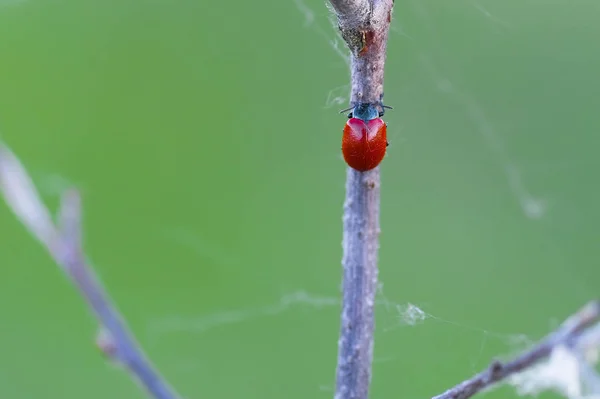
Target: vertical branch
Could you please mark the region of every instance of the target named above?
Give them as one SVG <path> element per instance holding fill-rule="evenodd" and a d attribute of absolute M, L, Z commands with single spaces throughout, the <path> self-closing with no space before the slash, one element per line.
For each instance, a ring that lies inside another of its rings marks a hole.
<path fill-rule="evenodd" d="M 346 189 L 347 193 L 344 207 L 343 266 L 343 292 L 341 326 L 339 342 L 336 389 L 335 399 L 367 399 L 369 390 L 374 341 L 374 304 L 377 287 L 378 275 L 377 261 L 379 226 L 379 200 L 380 196 L 379 185 L 379 168 L 363 173 L 348 168 Z"/>
<path fill-rule="evenodd" d="M 362 173 L 348 167 L 343 222 L 343 294 L 337 370 L 335 399 L 368 399 L 374 343 L 374 307 L 378 276 L 378 267 L 380 195 L 380 173 L 378 168 Z M 387 42 L 394 0 L 329 0 L 338 18 L 339 29 L 351 52 L 351 104 L 366 103 L 379 105 L 383 98 L 383 84 Z"/>

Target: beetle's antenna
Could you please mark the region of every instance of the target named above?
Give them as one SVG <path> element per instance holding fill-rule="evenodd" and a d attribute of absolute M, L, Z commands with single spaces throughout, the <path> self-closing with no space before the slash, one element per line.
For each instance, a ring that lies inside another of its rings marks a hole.
<path fill-rule="evenodd" d="M 385 109 L 393 109 L 393 107 L 385 105 L 384 106 L 381 102 L 379 105 L 381 109 L 378 113 L 379 115 L 379 117 L 383 117 L 385 113 Z"/>
<path fill-rule="evenodd" d="M 354 109 L 355 107 L 353 106 L 351 107 L 350 107 L 346 109 L 340 111 L 339 113 L 344 113 Z"/>

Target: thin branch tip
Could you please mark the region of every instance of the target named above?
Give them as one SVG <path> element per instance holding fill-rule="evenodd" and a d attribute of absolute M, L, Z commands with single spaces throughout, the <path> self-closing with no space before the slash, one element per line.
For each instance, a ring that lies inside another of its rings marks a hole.
<path fill-rule="evenodd" d="M 63 201 L 67 201 L 72 204 L 80 206 L 81 199 L 81 195 L 79 190 L 75 187 L 70 187 L 63 192 L 62 199 Z"/>
<path fill-rule="evenodd" d="M 179 399 L 178 394 L 158 372 L 147 358 L 128 328 L 89 264 L 81 247 L 81 199 L 78 189 L 69 189 L 62 194 L 57 227 L 52 219 L 29 175 L 19 160 L 6 145 L 0 142 L 0 189 L 8 205 L 17 217 L 41 243 L 77 288 L 102 326 L 101 330 L 96 339 L 96 344 L 105 355 L 112 358 L 122 364 L 132 377 L 144 387 L 148 394 L 157 399 Z"/>

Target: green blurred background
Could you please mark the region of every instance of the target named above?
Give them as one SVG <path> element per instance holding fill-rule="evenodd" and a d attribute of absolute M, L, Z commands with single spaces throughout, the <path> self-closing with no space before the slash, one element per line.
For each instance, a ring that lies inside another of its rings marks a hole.
<path fill-rule="evenodd" d="M 332 398 L 337 348 L 341 246 L 341 213 L 346 169 L 339 150 L 349 91 L 346 53 L 323 0 L 273 2 L 0 0 L 0 126 L 2 137 L 26 165 L 49 205 L 55 209 L 59 192 L 74 183 L 84 194 L 86 249 L 97 270 L 151 358 L 186 398 Z M 386 113 L 391 145 L 382 167 L 381 279 L 372 398 L 428 398 L 482 368 L 494 355 L 510 355 L 556 326 L 562 319 L 599 293 L 599 202 L 600 2 L 579 0 L 409 0 L 396 2 L 386 70 L 385 101 L 395 109 Z M 4 205 L 0 210 L 0 398 L 144 398 L 126 375 L 103 360 L 92 343 L 97 326 L 70 283 Z M 421 308 L 425 317 L 412 320 L 409 303 Z M 493 398 L 515 397 L 511 389 L 488 394 Z"/>

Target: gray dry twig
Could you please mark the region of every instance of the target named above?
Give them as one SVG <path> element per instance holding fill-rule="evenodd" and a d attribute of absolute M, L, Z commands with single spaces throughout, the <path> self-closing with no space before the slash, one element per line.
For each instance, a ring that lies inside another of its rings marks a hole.
<path fill-rule="evenodd" d="M 368 399 L 374 343 L 374 307 L 378 276 L 378 267 L 380 196 L 380 176 L 379 167 L 366 172 L 359 172 L 349 167 L 347 171 L 346 196 L 344 205 L 343 228 L 343 255 L 342 310 L 336 376 L 335 399 Z M 394 0 L 329 0 L 336 15 L 340 31 L 351 52 L 351 104 L 366 103 L 379 105 L 383 97 L 383 84 L 387 42 Z"/>
<path fill-rule="evenodd" d="M 578 351 L 586 351 L 590 349 L 596 349 L 600 339 L 600 333 L 598 322 L 600 318 L 600 300 L 590 302 L 569 318 L 555 331 L 547 336 L 529 350 L 510 361 L 506 362 L 495 361 L 484 371 L 461 383 L 439 395 L 433 397 L 432 399 L 467 399 L 480 392 L 515 375 L 533 367 L 539 362 L 548 357 L 558 348 L 566 347 Z"/>
<path fill-rule="evenodd" d="M 43 244 L 60 267 L 75 284 L 97 318 L 101 326 L 97 342 L 101 350 L 114 361 L 124 366 L 137 381 L 156 399 L 178 399 L 179 395 L 175 391 L 155 369 L 146 357 L 108 296 L 91 267 L 87 264 L 81 242 L 81 206 L 79 193 L 75 190 L 67 191 L 63 196 L 60 207 L 58 229 L 54 224 L 48 210 L 42 201 L 31 179 L 17 157 L 4 145 L 0 144 L 0 187 L 7 203 L 18 218 L 39 241 Z"/>

